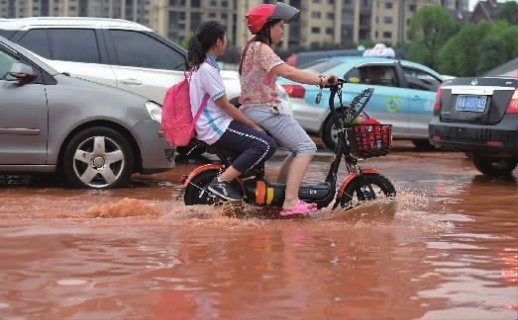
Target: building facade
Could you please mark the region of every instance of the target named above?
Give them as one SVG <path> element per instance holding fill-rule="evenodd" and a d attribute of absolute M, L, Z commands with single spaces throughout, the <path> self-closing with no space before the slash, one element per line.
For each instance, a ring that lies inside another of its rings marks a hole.
<path fill-rule="evenodd" d="M 84 16 L 117 18 L 131 20 L 148 26 L 163 35 L 178 42 L 190 36 L 198 24 L 209 19 L 218 21 L 227 26 L 227 35 L 230 45 L 241 47 L 251 36 L 247 28 L 244 16 L 251 8 L 262 3 L 273 3 L 277 1 L 247 0 L 0 0 L 0 17 L 8 18 L 38 16 Z M 468 12 L 469 0 L 286 0 L 282 2 L 301 9 L 300 17 L 285 26 L 285 34 L 281 46 L 285 48 L 296 47 L 311 49 L 319 47 L 353 47 L 362 41 L 381 42 L 396 46 L 408 40 L 406 31 L 413 15 L 421 6 L 438 4 L 453 12 L 459 11 Z"/>
<path fill-rule="evenodd" d="M 150 24 L 150 14 L 149 9 L 153 0 L 130 0 L 132 1 L 124 0 L 0 0 L 0 18 L 15 18 L 26 17 L 49 16 L 75 16 L 84 17 L 88 16 L 95 17 L 103 17 L 118 18 L 130 20 L 146 25 Z"/>
<path fill-rule="evenodd" d="M 474 23 L 487 22 L 494 22 L 496 19 L 498 11 L 504 3 L 500 3 L 495 0 L 488 0 L 486 1 L 479 1 L 475 7 L 471 16 L 470 21 Z"/>

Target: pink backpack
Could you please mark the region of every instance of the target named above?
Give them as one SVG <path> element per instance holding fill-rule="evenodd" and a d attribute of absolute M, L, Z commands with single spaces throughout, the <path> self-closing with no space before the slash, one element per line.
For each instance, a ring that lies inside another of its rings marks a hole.
<path fill-rule="evenodd" d="M 192 117 L 189 90 L 189 80 L 192 70 L 190 73 L 184 72 L 184 79 L 180 82 L 175 84 L 168 89 L 164 98 L 162 106 L 161 129 L 167 141 L 173 145 L 180 146 L 187 146 L 190 140 L 195 137 L 195 124 L 199 117 L 200 117 L 203 105 L 206 104 L 210 96 L 208 95 L 204 98 L 194 118 Z"/>

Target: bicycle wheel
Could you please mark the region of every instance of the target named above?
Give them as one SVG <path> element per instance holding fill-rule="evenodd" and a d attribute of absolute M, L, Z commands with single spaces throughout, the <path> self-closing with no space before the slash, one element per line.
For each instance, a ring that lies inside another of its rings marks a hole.
<path fill-rule="evenodd" d="M 344 210 L 350 209 L 366 201 L 370 201 L 378 199 L 394 197 L 396 196 L 396 191 L 394 185 L 387 178 L 380 174 L 364 173 L 361 177 L 359 176 L 355 178 L 346 186 L 340 202 L 341 206 Z"/>

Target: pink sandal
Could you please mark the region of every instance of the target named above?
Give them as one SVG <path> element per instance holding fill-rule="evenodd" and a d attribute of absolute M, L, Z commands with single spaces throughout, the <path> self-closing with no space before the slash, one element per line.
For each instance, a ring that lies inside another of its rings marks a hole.
<path fill-rule="evenodd" d="M 281 216 L 286 216 L 302 214 L 307 214 L 318 211 L 316 207 L 311 207 L 305 202 L 301 200 L 298 200 L 298 201 L 294 207 L 290 210 L 282 210 L 280 213 Z"/>

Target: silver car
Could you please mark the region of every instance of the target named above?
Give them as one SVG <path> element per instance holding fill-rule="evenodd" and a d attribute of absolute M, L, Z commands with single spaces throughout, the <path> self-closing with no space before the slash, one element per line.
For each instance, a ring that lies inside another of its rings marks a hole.
<path fill-rule="evenodd" d="M 141 96 L 119 89 L 62 74 L 46 64 L 32 53 L 0 36 L 0 174 L 11 173 L 36 173 L 55 172 L 64 177 L 70 186 L 101 189 L 125 186 L 133 173 L 149 174 L 165 171 L 174 167 L 174 158 L 175 148 L 167 143 L 160 133 L 161 106 Z"/>
<path fill-rule="evenodd" d="M 177 44 L 165 38 L 144 25 L 130 21 L 118 19 L 85 17 L 31 17 L 0 20 L 0 34 L 38 55 L 40 59 L 60 72 L 65 72 L 74 77 L 82 78 L 120 88 L 139 94 L 162 104 L 167 89 L 184 78 L 187 59 L 187 51 Z M 227 97 L 232 104 L 238 106 L 241 89 L 238 72 L 234 70 L 220 70 L 225 85 Z M 192 150 L 192 145 L 177 148 L 177 153 L 184 156 L 188 152 L 192 157 L 200 154 L 204 151 L 200 149 Z M 291 113 L 290 99 L 282 87 L 278 85 L 279 93 L 284 108 Z"/>

